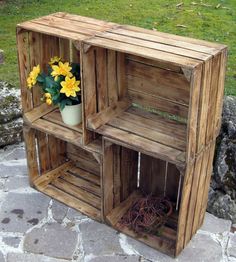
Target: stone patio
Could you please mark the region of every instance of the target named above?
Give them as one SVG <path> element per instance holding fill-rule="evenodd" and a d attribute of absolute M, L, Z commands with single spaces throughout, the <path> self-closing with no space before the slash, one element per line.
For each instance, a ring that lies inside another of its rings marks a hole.
<path fill-rule="evenodd" d="M 120 233 L 105 225 L 96 222 L 76 211 L 40 193 L 29 187 L 27 177 L 27 173 L 24 144 L 19 144 L 0 150 L 0 262 L 64 262 L 68 261 L 101 262 L 118 262 L 122 261 L 131 262 L 169 262 L 173 261 L 184 262 L 221 262 L 225 261 L 232 262 L 236 262 L 236 232 L 231 234 L 231 222 L 229 221 L 217 218 L 210 214 L 206 213 L 205 223 L 195 236 L 187 247 L 177 259 L 173 259 L 158 252 Z"/>

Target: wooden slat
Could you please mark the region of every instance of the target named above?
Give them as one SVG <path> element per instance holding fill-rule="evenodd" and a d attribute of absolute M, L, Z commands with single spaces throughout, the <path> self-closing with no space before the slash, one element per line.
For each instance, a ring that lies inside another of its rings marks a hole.
<path fill-rule="evenodd" d="M 197 133 L 198 121 L 199 120 L 197 112 L 198 112 L 199 104 L 199 98 L 201 86 L 202 68 L 202 66 L 198 66 L 192 73 L 191 80 L 190 102 L 189 106 L 187 134 L 187 147 L 186 149 L 187 153 L 186 160 L 188 161 L 193 158 L 194 158 L 196 152 L 197 144 L 197 140 L 199 133 Z"/>
<path fill-rule="evenodd" d="M 86 128 L 86 124 L 85 124 L 88 117 L 89 116 L 96 113 L 97 111 L 97 107 L 96 98 L 97 100 L 96 91 L 96 83 L 95 74 L 96 70 L 95 65 L 95 60 L 94 49 L 90 49 L 86 54 L 85 47 L 86 49 L 86 45 L 82 45 L 81 49 L 82 63 L 82 74 L 81 76 L 83 80 L 82 86 L 83 108 L 84 109 L 83 114 L 83 144 L 87 144 L 93 140 L 93 133 L 87 130 Z"/>
<path fill-rule="evenodd" d="M 64 181 L 66 180 L 59 178 L 55 180 L 51 182 L 51 184 L 56 187 L 69 194 L 72 195 L 88 204 L 98 209 L 101 209 L 101 198 L 82 189 L 76 186 L 75 186 L 68 181 Z"/>
<path fill-rule="evenodd" d="M 59 38 L 59 57 L 60 57 L 65 61 L 70 61 L 70 41 L 67 39 L 63 38 Z"/>
<path fill-rule="evenodd" d="M 39 173 L 37 161 L 36 144 L 35 138 L 36 134 L 36 131 L 26 126 L 23 127 L 23 132 L 26 149 L 27 160 L 28 174 L 29 178 L 29 182 L 31 186 L 34 186 L 34 181 L 39 177 Z"/>
<path fill-rule="evenodd" d="M 99 210 L 76 198 L 50 185 L 43 189 L 39 188 L 42 192 L 71 207 L 99 221 L 101 220 L 101 214 Z"/>
<path fill-rule="evenodd" d="M 43 68 L 42 51 L 43 49 L 42 34 L 34 32 L 29 32 L 29 37 L 30 57 L 30 64 L 31 70 L 32 70 L 34 66 L 40 65 L 40 69 L 43 70 L 44 66 Z M 34 107 L 38 106 L 41 104 L 42 104 L 41 98 L 43 97 L 43 93 L 42 88 L 40 85 L 36 84 L 36 85 L 32 87 L 32 95 L 33 103 Z"/>
<path fill-rule="evenodd" d="M 28 90 L 27 85 L 27 78 L 29 74 L 30 70 L 29 44 L 28 33 L 28 32 L 17 32 L 17 47 L 18 59 L 19 71 L 21 90 L 21 98 L 22 108 L 24 113 L 27 112 L 32 109 L 33 106 L 32 101 L 32 94 L 30 90 Z"/>
<path fill-rule="evenodd" d="M 118 222 L 124 215 L 129 209 L 130 207 L 137 198 L 142 196 L 141 195 L 140 192 L 136 190 L 127 198 L 123 201 L 122 201 L 120 205 L 113 209 L 112 210 L 106 217 L 107 221 L 112 225 L 115 226 Z"/>
<path fill-rule="evenodd" d="M 88 37 L 86 35 L 72 32 L 62 29 L 54 28 L 44 25 L 36 23 L 38 22 L 29 21 L 18 25 L 18 27 L 22 28 L 27 30 L 36 32 L 49 35 L 52 36 L 60 37 L 68 39 L 77 40 L 82 40 Z"/>
<path fill-rule="evenodd" d="M 73 167 L 70 169 L 70 173 L 71 173 L 76 176 L 81 178 L 96 185 L 100 186 L 101 182 L 100 181 L 100 177 L 93 174 L 77 167 Z"/>
<path fill-rule="evenodd" d="M 37 130 L 36 134 L 37 140 L 37 146 L 39 158 L 40 174 L 42 175 L 49 171 L 51 169 L 51 165 L 49 153 L 49 149 L 48 138 L 47 134 L 38 130 Z"/>
<path fill-rule="evenodd" d="M 118 96 L 119 100 L 120 100 L 127 96 L 126 78 L 126 69 L 125 65 L 126 61 L 125 58 L 125 54 L 120 52 L 117 52 L 117 63 L 116 68 L 117 66 L 116 74 L 118 90 Z"/>
<path fill-rule="evenodd" d="M 212 71 L 211 80 L 210 93 L 209 100 L 208 105 L 209 103 L 208 112 L 208 118 L 206 132 L 206 139 L 205 143 L 206 145 L 215 138 L 215 132 L 216 132 L 214 124 L 216 115 L 215 116 L 216 110 L 217 93 L 218 89 L 218 83 L 220 72 L 220 54 L 219 54 L 213 58 L 212 63 Z"/>
<path fill-rule="evenodd" d="M 194 170 L 192 183 L 191 190 L 191 195 L 190 195 L 188 211 L 186 222 L 185 235 L 184 242 L 184 246 L 186 246 L 192 237 L 192 228 L 194 220 L 195 213 L 195 209 L 197 198 L 201 196 L 198 195 L 198 188 L 200 176 L 202 175 L 201 172 L 202 161 L 204 161 L 203 156 L 203 154 L 202 154 L 196 158 Z"/>
<path fill-rule="evenodd" d="M 129 118 L 123 119 L 119 118 L 119 116 L 107 122 L 107 126 L 111 126 L 128 132 L 150 140 L 165 145 L 184 151 L 186 146 L 186 142 L 183 140 L 178 138 L 177 135 L 175 138 L 173 135 L 169 135 L 164 132 L 160 132 L 160 131 L 155 129 L 155 127 L 150 126 L 137 122 L 133 120 L 129 121 Z M 130 118 L 132 119 L 132 115 Z"/>
<path fill-rule="evenodd" d="M 113 190 L 114 197 L 113 199 L 113 203 L 114 207 L 116 207 L 120 204 L 122 195 L 121 192 L 123 188 L 124 185 L 121 186 L 122 181 L 121 180 L 121 172 L 122 170 L 124 174 L 124 164 L 122 161 L 121 157 L 121 153 L 122 147 L 115 145 L 113 145 L 113 185 L 114 183 Z M 125 165 L 126 167 L 128 166 L 126 165 Z"/>
<path fill-rule="evenodd" d="M 108 104 L 111 105 L 112 105 L 117 102 L 118 98 L 118 94 L 117 77 L 117 67 L 116 52 L 108 49 L 107 52 L 107 76 L 108 94 Z"/>
<path fill-rule="evenodd" d="M 148 40 L 154 42 L 158 43 L 162 43 L 162 44 L 175 47 L 179 47 L 186 50 L 187 53 L 189 49 L 190 50 L 202 53 L 215 55 L 214 54 L 218 51 L 215 47 L 208 46 L 201 44 L 201 39 L 200 41 L 195 39 L 192 44 L 189 40 L 189 38 L 183 38 L 176 36 L 172 37 L 172 35 L 160 32 L 154 33 L 150 32 L 150 30 L 141 29 L 128 26 L 122 26 L 121 28 L 117 28 L 115 31 L 116 34 L 127 35 L 135 38 Z"/>
<path fill-rule="evenodd" d="M 179 186 L 180 173 L 176 166 L 170 163 L 169 162 L 167 166 L 167 170 L 166 187 L 165 196 L 169 199 L 174 203 L 177 203 L 178 190 L 182 190 L 181 189 L 181 185 L 180 184 Z M 178 187 L 180 186 L 180 189 Z"/>
<path fill-rule="evenodd" d="M 76 63 L 80 63 L 80 42 L 79 44 L 76 40 L 76 42 L 70 41 L 70 50 L 71 48 L 70 52 L 71 50 L 70 55 L 70 61 Z"/>
<path fill-rule="evenodd" d="M 182 117 L 183 118 L 187 118 L 188 114 L 188 107 L 183 105 L 177 104 L 157 96 L 156 96 L 142 92 L 141 91 L 137 92 L 137 90 L 133 90 L 129 89 L 128 93 L 130 98 L 134 104 L 137 104 L 150 109 L 152 108 L 163 112 L 167 112 L 167 113 Z"/>
<path fill-rule="evenodd" d="M 138 152 L 124 147 L 122 147 L 121 150 L 121 159 L 120 163 L 121 165 L 120 169 L 121 189 L 121 201 L 122 201 L 129 197 L 130 194 L 136 190 L 137 190 L 138 169 Z"/>
<path fill-rule="evenodd" d="M 107 80 L 107 76 L 108 78 L 107 71 L 107 54 L 106 49 L 98 48 L 96 48 L 96 78 L 97 98 L 97 102 L 98 112 L 99 112 L 105 109 L 108 105 L 108 99 Z"/>
<path fill-rule="evenodd" d="M 103 185 L 102 184 L 103 192 L 103 210 L 105 218 L 109 213 L 110 213 L 113 208 L 113 190 L 114 184 L 113 167 L 113 163 L 114 159 L 113 150 L 114 148 L 111 143 L 110 143 L 103 139 L 103 153 L 104 157 L 103 166 L 103 181 L 102 179 Z"/>
<path fill-rule="evenodd" d="M 48 146 L 49 152 L 50 162 L 52 169 L 53 169 L 61 165 L 66 159 L 66 142 L 57 138 L 53 137 L 55 136 L 48 135 Z"/>
<path fill-rule="evenodd" d="M 159 96 L 168 100 L 172 100 L 174 102 L 186 105 L 188 105 L 190 97 L 189 98 L 190 92 L 190 84 L 184 75 L 155 67 L 132 61 L 129 60 L 126 66 L 127 74 L 128 75 L 127 80 L 128 89 L 140 91 L 154 95 Z"/>
<path fill-rule="evenodd" d="M 50 122 L 54 123 L 72 130 L 77 131 L 77 132 L 82 134 L 82 124 L 80 124 L 73 126 L 69 126 L 64 123 L 62 119 L 61 114 L 59 109 L 53 109 L 55 110 L 50 110 L 47 114 L 43 115 L 43 119 L 45 119 L 49 121 Z"/>
<path fill-rule="evenodd" d="M 39 119 L 32 123 L 32 125 L 33 127 L 43 132 L 47 132 L 49 134 L 53 135 L 58 138 L 65 140 L 79 146 L 81 146 L 81 134 L 77 132 L 66 128 L 53 123 L 48 122 L 47 120 Z"/>
<path fill-rule="evenodd" d="M 221 60 L 220 65 L 221 63 L 220 69 L 218 85 L 217 99 L 216 104 L 215 122 L 214 124 L 216 132 L 216 136 L 218 136 L 220 131 L 221 125 L 222 113 L 223 105 L 224 87 L 225 74 L 226 70 L 227 56 L 227 50 L 224 50 L 221 54 Z"/>
<path fill-rule="evenodd" d="M 67 162 L 62 165 L 50 171 L 43 175 L 42 175 L 35 180 L 34 183 L 36 187 L 37 188 L 41 190 L 45 189 L 51 181 L 55 179 L 61 175 L 68 169 L 74 165 L 70 162 Z"/>
<path fill-rule="evenodd" d="M 103 126 L 96 131 L 101 134 L 102 134 L 111 140 L 113 139 L 116 141 L 115 143 L 138 151 L 161 159 L 170 162 L 174 163 L 180 166 L 184 165 L 185 157 L 182 151 L 151 141 L 150 140 L 127 132 L 110 126 Z"/>
<path fill-rule="evenodd" d="M 146 195 L 153 195 L 157 196 L 164 197 L 165 191 L 164 193 L 165 187 L 166 163 L 165 161 L 155 158 L 151 157 L 147 155 L 141 154 L 140 165 L 140 188 L 142 192 Z"/>
<path fill-rule="evenodd" d="M 205 150 L 202 154 L 203 154 L 203 157 L 200 176 L 198 186 L 198 196 L 196 202 L 194 218 L 192 229 L 192 234 L 195 234 L 199 228 L 201 211 L 201 207 L 203 196 L 205 184 L 207 173 L 207 167 L 209 156 L 209 150 Z"/>
<path fill-rule="evenodd" d="M 115 51 L 123 52 L 135 55 L 138 55 L 143 57 L 166 62 L 172 63 L 175 65 L 183 67 L 187 69 L 191 69 L 198 65 L 200 61 L 193 59 L 161 51 L 148 48 L 144 46 L 135 46 L 132 44 L 124 43 L 117 41 L 103 38 L 103 37 L 96 36 L 96 37 L 84 40 L 84 42 L 90 45 L 93 45 L 105 48 L 108 48 Z"/>
<path fill-rule="evenodd" d="M 169 40 L 170 39 L 184 42 L 198 45 L 200 49 L 201 48 L 207 47 L 214 50 L 215 48 L 216 52 L 222 49 L 223 48 L 225 48 L 225 46 L 221 44 L 215 43 L 210 42 L 198 39 L 193 39 L 193 38 L 176 35 L 170 34 L 152 30 L 150 30 L 138 27 L 128 25 L 122 26 L 125 29 L 137 32 L 145 33 L 149 34 L 163 37 Z"/>
<path fill-rule="evenodd" d="M 181 201 L 179 214 L 178 225 L 177 235 L 176 248 L 175 254 L 176 256 L 181 252 L 184 247 L 184 240 L 186 224 L 189 205 L 189 200 L 191 192 L 192 180 L 193 178 L 194 166 L 193 164 L 189 164 L 186 169 L 184 176 L 183 188 L 182 190 L 181 197 Z"/>
<path fill-rule="evenodd" d="M 78 177 L 79 176 L 75 176 L 69 173 L 69 169 L 66 173 L 61 175 L 60 178 L 61 178 L 66 181 L 74 185 L 79 187 L 84 190 L 89 192 L 98 196 L 101 196 L 101 191 L 100 187 L 90 182 Z"/>
<path fill-rule="evenodd" d="M 79 158 L 77 155 L 76 155 L 69 153 L 67 153 L 68 158 L 72 160 L 76 163 L 76 166 L 82 169 L 92 173 L 98 176 L 100 176 L 100 166 L 97 162 L 86 159 L 80 156 Z"/>
<path fill-rule="evenodd" d="M 209 96 L 211 96 L 210 92 L 211 80 L 211 76 L 212 72 L 211 71 L 212 61 L 208 61 L 203 68 L 202 79 L 202 85 L 200 97 L 199 108 L 199 115 L 198 120 L 199 126 L 198 124 L 197 139 L 197 145 L 196 152 L 200 152 L 204 147 L 205 145 L 206 137 L 207 129 L 206 131 L 207 125 L 208 110 L 209 104 Z"/>
<path fill-rule="evenodd" d="M 42 104 L 34 108 L 28 112 L 25 113 L 23 117 L 24 117 L 24 120 L 30 123 L 31 123 L 47 114 L 56 109 L 55 108 L 54 106 L 49 106 L 45 103 L 42 103 Z"/>
<path fill-rule="evenodd" d="M 125 35 L 123 34 L 118 34 L 116 33 L 116 29 L 112 30 L 109 31 L 111 32 L 104 32 L 101 36 L 107 39 L 118 41 L 123 43 L 132 44 L 134 48 L 137 46 L 149 48 L 152 50 L 156 50 L 174 54 L 176 55 L 180 55 L 187 58 L 187 59 L 191 58 L 200 60 L 204 61 L 210 59 L 211 55 L 207 53 L 197 52 L 193 50 L 187 49 L 180 47 L 163 44 L 159 42 L 155 41 L 151 41 L 150 39 L 146 39 L 129 36 L 131 35 L 129 33 Z"/>
<path fill-rule="evenodd" d="M 128 99 L 124 99 L 124 100 L 116 102 L 112 104 L 110 104 L 110 106 L 103 110 L 98 113 L 92 115 L 87 118 L 87 127 L 93 130 L 95 130 L 105 124 L 113 118 L 117 116 L 127 109 L 131 106 L 131 101 Z"/>

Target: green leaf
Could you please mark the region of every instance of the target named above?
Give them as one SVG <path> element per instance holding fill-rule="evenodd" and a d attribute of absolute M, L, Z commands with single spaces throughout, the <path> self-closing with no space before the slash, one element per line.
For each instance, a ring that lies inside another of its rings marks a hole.
<path fill-rule="evenodd" d="M 42 83 L 44 83 L 45 79 L 45 77 L 41 74 L 39 74 L 37 78 L 37 82 Z"/>

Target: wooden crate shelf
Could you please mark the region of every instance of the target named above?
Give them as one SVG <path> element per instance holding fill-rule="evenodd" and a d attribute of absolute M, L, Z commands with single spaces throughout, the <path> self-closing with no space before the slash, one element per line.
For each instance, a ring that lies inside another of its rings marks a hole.
<path fill-rule="evenodd" d="M 206 209 L 216 138 L 220 131 L 224 89 L 224 82 L 227 54 L 227 47 L 223 45 L 131 26 L 117 24 L 60 12 L 29 21 L 17 25 L 17 35 L 18 55 L 27 160 L 30 184 L 38 190 L 99 221 L 104 222 L 118 230 L 154 248 L 171 256 L 177 256 L 185 247 L 202 224 Z M 74 127 L 63 124 L 58 107 L 50 107 L 41 101 L 42 89 L 37 86 L 31 90 L 27 89 L 27 76 L 34 66 L 39 65 L 45 71 L 48 62 L 52 56 L 60 56 L 66 61 L 80 63 L 83 116 L 82 124 Z M 158 235 L 145 234 L 139 235 L 120 223 L 120 219 L 139 197 L 146 195 L 165 197 L 173 204 L 174 211 L 162 227 Z"/>

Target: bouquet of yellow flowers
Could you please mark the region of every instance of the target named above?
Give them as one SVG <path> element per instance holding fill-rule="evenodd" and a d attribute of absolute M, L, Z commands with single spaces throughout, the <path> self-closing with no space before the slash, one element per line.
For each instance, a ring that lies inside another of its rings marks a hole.
<path fill-rule="evenodd" d="M 42 98 L 48 105 L 54 104 L 55 105 L 59 105 L 59 107 L 62 111 L 66 105 L 75 105 L 81 103 L 80 75 L 80 64 L 76 63 L 63 62 L 61 58 L 57 57 L 53 57 L 48 64 L 47 72 L 42 72 L 39 65 L 35 66 L 28 76 L 27 81 L 28 88 L 31 89 L 34 85 L 39 84 L 42 88 L 44 94 Z"/>

